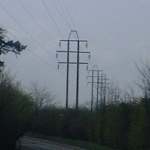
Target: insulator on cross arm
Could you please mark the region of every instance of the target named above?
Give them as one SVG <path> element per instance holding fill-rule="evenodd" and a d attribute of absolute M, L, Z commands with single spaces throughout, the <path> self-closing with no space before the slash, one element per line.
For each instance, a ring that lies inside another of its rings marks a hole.
<path fill-rule="evenodd" d="M 91 56 L 90 55 L 89 53 L 89 60 Z"/>
<path fill-rule="evenodd" d="M 58 58 L 58 53 L 56 53 L 56 58 Z"/>
<path fill-rule="evenodd" d="M 86 49 L 88 47 L 88 43 L 86 43 Z"/>
<path fill-rule="evenodd" d="M 4 61 L 0 61 L 0 67 L 3 67 L 4 65 Z"/>
<path fill-rule="evenodd" d="M 59 69 L 59 65 L 58 63 L 57 69 Z"/>
<path fill-rule="evenodd" d="M 86 70 L 88 70 L 88 66 L 87 64 Z"/>
<path fill-rule="evenodd" d="M 59 47 L 61 47 L 61 42 L 59 42 Z"/>

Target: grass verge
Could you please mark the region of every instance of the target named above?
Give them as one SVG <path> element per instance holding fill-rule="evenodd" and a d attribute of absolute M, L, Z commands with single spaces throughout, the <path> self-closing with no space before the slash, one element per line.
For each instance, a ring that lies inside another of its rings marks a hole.
<path fill-rule="evenodd" d="M 101 146 L 98 144 L 93 143 L 91 142 L 76 140 L 70 139 L 66 139 L 58 137 L 54 137 L 41 134 L 33 133 L 27 133 L 26 135 L 30 137 L 34 137 L 47 140 L 52 141 L 58 143 L 65 144 L 67 145 L 74 146 L 82 148 L 89 150 L 112 150 L 112 149 L 102 146 Z"/>

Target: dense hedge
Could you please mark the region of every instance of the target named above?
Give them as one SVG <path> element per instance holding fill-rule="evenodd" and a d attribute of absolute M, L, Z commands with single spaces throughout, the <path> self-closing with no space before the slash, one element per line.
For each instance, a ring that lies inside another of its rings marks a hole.
<path fill-rule="evenodd" d="M 7 82 L 0 82 L 0 149 L 7 150 L 11 150 L 15 149 L 15 144 L 17 139 L 24 130 L 40 133 L 47 135 L 80 140 L 88 141 L 97 143 L 101 145 L 110 147 L 114 149 L 129 150 L 146 150 L 150 149 L 150 100 L 147 98 L 141 98 L 141 100 L 134 102 L 117 102 L 106 105 L 99 106 L 99 107 L 94 109 L 92 114 L 90 110 L 83 108 L 79 108 L 79 110 L 74 109 L 70 109 L 66 110 L 63 108 L 54 107 L 50 106 L 44 106 L 38 110 L 35 110 L 33 99 L 22 91 L 17 84 L 13 84 L 11 81 Z"/>
<path fill-rule="evenodd" d="M 140 101 L 136 102 L 126 102 L 114 103 L 107 105 L 95 110 L 92 114 L 88 109 L 81 108 L 77 113 L 75 109 L 70 109 L 66 111 L 65 109 L 59 108 L 46 107 L 40 110 L 39 111 L 36 117 L 36 121 L 29 127 L 32 131 L 41 133 L 46 134 L 52 136 L 60 136 L 60 137 L 76 139 L 90 141 L 111 147 L 111 148 L 125 150 L 139 150 L 146 150 L 150 149 L 150 105 L 149 100 L 145 98 Z M 36 128 L 34 127 L 36 123 Z"/>

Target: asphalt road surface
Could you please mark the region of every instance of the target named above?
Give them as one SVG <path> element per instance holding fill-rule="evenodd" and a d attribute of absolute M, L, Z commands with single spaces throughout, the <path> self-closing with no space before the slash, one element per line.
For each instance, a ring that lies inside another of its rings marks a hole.
<path fill-rule="evenodd" d="M 53 142 L 51 142 L 49 141 L 36 138 L 33 138 L 25 136 L 21 139 L 21 150 L 84 150 L 86 149 L 77 148 L 79 147 L 74 147 L 66 145 Z"/>

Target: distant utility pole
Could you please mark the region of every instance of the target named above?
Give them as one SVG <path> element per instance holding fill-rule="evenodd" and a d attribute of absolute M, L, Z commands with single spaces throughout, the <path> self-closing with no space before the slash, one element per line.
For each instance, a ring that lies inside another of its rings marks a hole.
<path fill-rule="evenodd" d="M 130 93 L 129 95 L 127 92 L 125 92 L 124 97 L 125 102 L 132 100 L 131 99 Z"/>
<path fill-rule="evenodd" d="M 99 85 L 101 82 L 99 80 L 99 75 L 101 71 L 102 73 L 102 70 L 99 70 L 97 65 L 94 65 L 92 70 L 88 70 L 88 71 L 93 73 L 92 74 L 91 76 L 87 76 L 87 77 L 91 77 L 91 80 L 93 81 L 87 83 L 91 83 L 92 84 L 91 91 L 91 113 L 93 110 L 93 102 L 94 94 L 93 96 L 94 90 L 94 83 L 98 84 L 97 85 L 97 95 L 96 100 L 97 98 L 97 104 L 96 104 L 98 108 L 99 98 Z M 97 81 L 94 81 L 95 76 L 97 79 Z M 97 75 L 94 75 L 94 72 L 97 72 Z M 96 67 L 97 67 L 97 69 L 93 69 Z"/>
<path fill-rule="evenodd" d="M 106 103 L 106 96 L 107 88 L 107 84 L 110 84 L 106 81 L 110 80 L 106 78 L 106 74 L 104 74 L 102 73 L 100 77 L 101 79 L 100 80 L 102 84 L 101 85 L 100 90 L 101 88 L 100 96 L 101 102 L 100 103 L 101 105 L 105 105 Z"/>
<path fill-rule="evenodd" d="M 2 71 L 5 65 L 4 66 L 4 61 L 1 61 L 0 59 L 0 73 Z M 0 48 L 0 57 L 2 54 L 2 52 Z"/>
<path fill-rule="evenodd" d="M 67 53 L 67 61 L 65 62 L 58 62 L 58 64 L 67 64 L 67 69 L 66 84 L 66 110 L 68 110 L 68 101 L 69 85 L 69 64 L 75 64 L 77 65 L 77 69 L 76 73 L 77 71 L 76 80 L 76 110 L 78 110 L 79 94 L 79 68 L 80 64 L 89 64 L 86 62 L 80 62 L 80 53 L 88 53 L 88 54 L 91 52 L 80 51 L 80 44 L 81 42 L 85 42 L 86 44 L 86 48 L 87 46 L 87 40 L 79 40 L 79 38 L 78 34 L 76 30 L 71 30 L 70 34 L 69 35 L 68 40 L 60 40 L 60 43 L 63 42 L 67 42 L 67 50 L 56 51 L 58 52 L 56 53 L 62 52 L 60 53 L 64 52 L 62 53 Z M 71 62 L 69 58 L 70 54 L 71 53 L 76 53 L 77 55 L 77 61 L 75 62 Z M 77 44 L 77 48 L 76 52 L 75 50 L 70 50 L 70 46 L 71 42 L 76 42 Z M 74 34 L 76 34 L 76 39 L 71 39 L 71 35 Z M 60 45 L 62 44 L 58 44 Z"/>
<path fill-rule="evenodd" d="M 114 97 L 114 101 L 117 102 L 121 99 L 120 98 L 121 91 L 117 85 L 116 89 L 114 89 L 114 95 L 115 93 Z"/>

